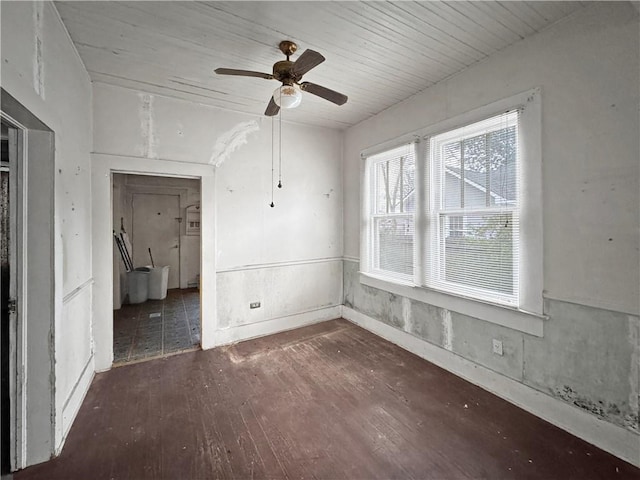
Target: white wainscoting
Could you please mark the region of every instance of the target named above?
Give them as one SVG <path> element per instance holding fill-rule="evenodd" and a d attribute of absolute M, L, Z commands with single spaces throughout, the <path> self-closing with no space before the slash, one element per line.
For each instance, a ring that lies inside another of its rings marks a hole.
<path fill-rule="evenodd" d="M 73 290 L 63 298 L 61 323 L 56 326 L 56 412 L 55 453 L 59 454 L 72 424 L 85 397 L 95 373 L 91 324 L 87 317 L 91 311 L 93 288 L 93 279 L 89 279 Z M 64 343 L 65 348 L 57 348 Z"/>
<path fill-rule="evenodd" d="M 230 344 L 253 338 L 265 336 L 306 326 L 341 317 L 341 305 L 330 307 L 296 314 L 267 320 L 257 323 L 242 325 L 226 329 L 216 331 L 217 346 Z"/>
<path fill-rule="evenodd" d="M 217 318 L 216 345 L 220 345 L 279 332 L 322 321 L 340 317 L 342 300 L 342 270 L 343 266 L 341 258 L 326 258 L 273 264 L 251 265 L 228 269 L 217 272 Z M 260 308 L 249 308 L 252 302 L 260 302 Z"/>

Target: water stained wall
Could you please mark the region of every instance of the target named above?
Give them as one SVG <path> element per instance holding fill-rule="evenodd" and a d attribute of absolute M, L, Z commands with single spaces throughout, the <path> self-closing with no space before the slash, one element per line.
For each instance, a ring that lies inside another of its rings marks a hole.
<path fill-rule="evenodd" d="M 344 305 L 444 349 L 450 340 L 452 352 L 465 358 L 610 422 L 640 434 L 638 419 L 638 334 L 640 319 L 636 316 L 554 300 L 547 300 L 544 307 L 549 317 L 545 324 L 544 338 L 541 338 L 411 299 L 407 299 L 360 283 L 358 262 L 344 261 Z M 503 341 L 503 356 L 492 354 L 492 339 Z M 408 310 L 409 322 L 402 322 L 403 303 L 406 299 Z M 447 332 L 442 319 L 449 314 L 451 320 L 451 330 Z"/>

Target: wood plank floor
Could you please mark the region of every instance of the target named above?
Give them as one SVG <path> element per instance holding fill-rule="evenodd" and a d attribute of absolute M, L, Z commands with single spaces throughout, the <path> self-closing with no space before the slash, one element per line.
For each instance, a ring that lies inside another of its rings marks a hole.
<path fill-rule="evenodd" d="M 252 478 L 357 479 L 595 479 L 640 478 L 640 470 L 596 448 L 457 377 L 344 320 L 336 320 L 224 348 L 188 353 L 117 368 L 97 375 L 70 432 L 61 456 L 51 461 L 16 473 L 15 479 L 248 479 Z"/>

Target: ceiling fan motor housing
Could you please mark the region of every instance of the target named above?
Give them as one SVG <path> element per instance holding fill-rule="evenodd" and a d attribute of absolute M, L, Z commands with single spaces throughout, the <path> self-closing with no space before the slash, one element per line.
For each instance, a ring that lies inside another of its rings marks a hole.
<path fill-rule="evenodd" d="M 276 80 L 280 81 L 284 84 L 291 85 L 298 80 L 294 75 L 292 71 L 292 67 L 294 62 L 287 60 L 283 60 L 275 63 L 273 67 L 273 76 Z"/>

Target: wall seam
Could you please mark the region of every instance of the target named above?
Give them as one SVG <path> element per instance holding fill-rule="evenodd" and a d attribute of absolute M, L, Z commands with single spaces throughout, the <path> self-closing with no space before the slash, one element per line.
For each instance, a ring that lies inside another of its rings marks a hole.
<path fill-rule="evenodd" d="M 72 48 L 74 55 L 82 70 L 84 75 L 90 84 L 92 84 L 92 81 L 87 69 L 74 43 L 66 26 L 63 21 L 59 12 L 55 6 L 54 2 L 47 2 L 47 4 L 53 11 L 55 17 L 61 26 Z"/>

